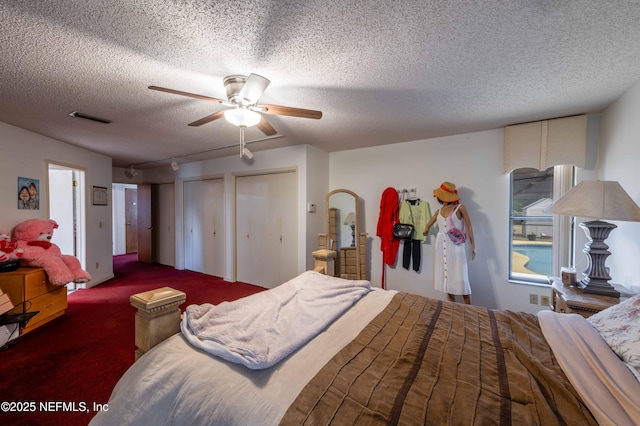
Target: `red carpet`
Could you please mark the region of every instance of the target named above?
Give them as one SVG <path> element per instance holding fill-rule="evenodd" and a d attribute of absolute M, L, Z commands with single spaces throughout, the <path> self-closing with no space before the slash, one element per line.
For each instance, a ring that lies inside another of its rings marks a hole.
<path fill-rule="evenodd" d="M 186 292 L 187 298 L 181 309 L 191 304 L 212 303 L 216 304 L 226 300 L 233 300 L 264 290 L 260 287 L 239 283 L 229 283 L 217 278 L 190 271 L 180 271 L 168 266 L 147 264 L 135 261 L 135 255 L 114 256 L 114 279 L 90 289 L 79 290 L 69 295 L 67 314 L 19 338 L 18 343 L 0 353 L 0 402 L 10 401 L 15 409 L 32 410 L 33 412 L 7 412 L 5 403 L 0 413 L 0 425 L 86 425 L 94 415 L 93 405 L 106 403 L 117 381 L 134 361 L 134 321 L 135 309 L 128 302 L 132 294 L 167 286 Z M 89 413 L 83 412 L 85 405 Z"/>

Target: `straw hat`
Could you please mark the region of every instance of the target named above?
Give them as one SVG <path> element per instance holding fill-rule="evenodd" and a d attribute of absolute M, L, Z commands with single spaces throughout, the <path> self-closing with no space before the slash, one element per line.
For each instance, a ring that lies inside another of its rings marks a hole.
<path fill-rule="evenodd" d="M 456 189 L 456 185 L 450 182 L 445 181 L 441 184 L 439 188 L 434 189 L 433 192 L 434 196 L 438 198 L 441 202 L 454 202 L 459 201 L 459 197 Z"/>

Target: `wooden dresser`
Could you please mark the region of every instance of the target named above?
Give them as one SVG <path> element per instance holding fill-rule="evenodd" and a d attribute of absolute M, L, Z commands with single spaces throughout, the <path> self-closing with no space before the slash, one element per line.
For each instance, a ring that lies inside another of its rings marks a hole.
<path fill-rule="evenodd" d="M 340 274 L 341 278 L 352 279 L 357 279 L 357 272 L 356 251 L 355 247 L 343 247 L 339 249 L 340 257 Z"/>
<path fill-rule="evenodd" d="M 48 283 L 47 276 L 42 268 L 21 267 L 14 271 L 0 273 L 0 289 L 7 294 L 15 306 L 13 313 L 39 311 L 39 313 L 29 320 L 25 326 L 20 329 L 21 334 L 27 333 L 64 314 L 67 306 L 67 286 L 55 286 Z"/>
<path fill-rule="evenodd" d="M 358 237 L 358 243 L 360 248 L 359 255 L 355 247 L 343 247 L 339 249 L 339 264 L 337 265 L 341 278 L 356 280 L 366 279 L 366 257 L 367 237 L 367 233 L 361 233 Z"/>

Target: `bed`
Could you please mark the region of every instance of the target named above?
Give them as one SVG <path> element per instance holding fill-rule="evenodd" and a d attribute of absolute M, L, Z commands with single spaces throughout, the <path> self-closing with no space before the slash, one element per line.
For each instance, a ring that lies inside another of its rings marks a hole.
<path fill-rule="evenodd" d="M 638 323 L 640 319 L 640 300 L 637 296 L 598 314 L 593 322 L 573 314 L 557 314 L 547 310 L 537 315 L 492 310 L 404 293 L 371 288 L 367 281 L 344 280 L 307 271 L 296 278 L 273 289 L 228 304 L 188 306 L 181 324 L 182 331 L 163 341 L 137 360 L 116 385 L 108 404 L 110 410 L 96 414 L 91 425 L 162 424 L 180 425 L 425 424 L 598 424 L 633 425 L 640 419 L 640 382 L 637 370 Z M 607 333 L 619 341 L 609 341 Z"/>

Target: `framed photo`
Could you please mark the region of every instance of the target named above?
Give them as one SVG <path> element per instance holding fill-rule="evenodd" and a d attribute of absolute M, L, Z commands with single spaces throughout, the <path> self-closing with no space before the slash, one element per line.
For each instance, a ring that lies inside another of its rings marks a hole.
<path fill-rule="evenodd" d="M 18 210 L 39 210 L 39 180 L 37 179 L 22 177 L 18 177 Z"/>
<path fill-rule="evenodd" d="M 92 204 L 97 205 L 108 206 L 108 188 L 99 186 L 92 186 Z"/>

